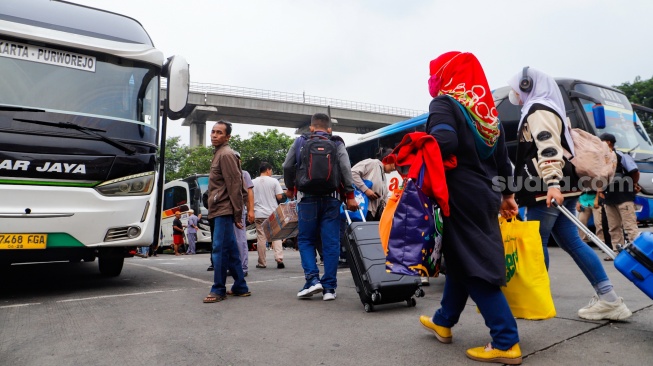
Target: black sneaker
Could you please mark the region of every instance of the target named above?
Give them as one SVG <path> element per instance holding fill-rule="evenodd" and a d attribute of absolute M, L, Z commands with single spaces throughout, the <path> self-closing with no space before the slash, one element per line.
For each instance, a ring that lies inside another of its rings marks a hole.
<path fill-rule="evenodd" d="M 283 269 L 285 268 L 285 264 L 281 261 L 282 262 L 277 262 L 277 269 Z"/>
<path fill-rule="evenodd" d="M 214 267 L 212 265 L 208 267 L 207 270 L 208 271 L 214 271 Z"/>

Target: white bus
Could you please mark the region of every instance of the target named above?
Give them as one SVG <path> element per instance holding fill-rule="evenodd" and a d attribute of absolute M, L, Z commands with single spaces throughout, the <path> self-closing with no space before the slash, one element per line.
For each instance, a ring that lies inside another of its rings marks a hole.
<path fill-rule="evenodd" d="M 164 145 L 167 116 L 178 119 L 185 110 L 188 94 L 188 65 L 180 56 L 166 60 L 138 21 L 122 15 L 62 1 L 34 0 L 3 0 L 0 9 L 0 266 L 23 262 L 48 261 L 93 261 L 97 256 L 101 273 L 108 276 L 118 276 L 131 248 L 150 245 L 159 238 L 161 177 Z M 161 77 L 169 75 L 163 118 L 159 118 Z"/>
<path fill-rule="evenodd" d="M 177 179 L 169 182 L 164 185 L 163 194 L 163 209 L 161 225 L 163 237 L 159 246 L 159 251 L 172 247 L 172 223 L 174 219 L 174 213 L 178 211 L 182 214 L 181 219 L 183 225 L 187 225 L 188 210 L 192 208 L 196 215 L 201 214 L 198 224 L 199 230 L 197 234 L 197 249 L 211 250 L 211 237 L 210 226 L 208 218 L 208 210 L 204 207 L 202 199 L 203 194 L 208 191 L 208 186 L 209 174 L 196 174 L 182 179 Z M 246 234 L 249 250 L 255 250 L 256 234 L 255 224 L 251 224 L 246 227 Z"/>

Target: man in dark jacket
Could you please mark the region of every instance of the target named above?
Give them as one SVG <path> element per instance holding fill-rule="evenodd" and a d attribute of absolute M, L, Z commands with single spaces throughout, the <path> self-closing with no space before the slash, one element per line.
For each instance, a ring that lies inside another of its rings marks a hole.
<path fill-rule="evenodd" d="M 223 121 L 218 121 L 213 127 L 211 133 L 211 142 L 215 149 L 214 155 L 210 169 L 208 198 L 209 206 L 208 218 L 214 222 L 214 229 L 212 241 L 212 256 L 214 267 L 214 283 L 208 296 L 204 299 L 205 303 L 219 302 L 226 299 L 226 295 L 243 296 L 251 296 L 244 277 L 238 246 L 236 242 L 234 227 L 240 228 L 244 227 L 241 221 L 244 203 L 243 198 L 245 192 L 243 186 L 242 172 L 238 158 L 228 144 L 232 129 L 231 124 Z M 228 268 L 235 281 L 230 291 L 226 291 L 226 274 Z"/>
<path fill-rule="evenodd" d="M 348 209 L 354 211 L 358 209 L 358 205 L 354 197 L 353 181 L 349 156 L 341 139 L 331 136 L 331 121 L 328 115 L 322 113 L 318 113 L 312 116 L 310 129 L 311 137 L 304 136 L 297 138 L 289 150 L 283 164 L 284 172 L 284 180 L 287 187 L 287 197 L 292 200 L 296 190 L 296 182 L 300 177 L 296 175 L 298 168 L 307 169 L 298 163 L 302 148 L 310 138 L 316 139 L 331 140 L 336 144 L 336 169 L 332 172 L 341 178 L 338 183 L 339 188 L 329 193 L 320 192 L 316 193 L 299 191 L 297 204 L 299 224 L 298 244 L 302 266 L 304 270 L 306 282 L 304 287 L 297 294 L 297 298 L 307 298 L 322 291 L 324 301 L 335 300 L 336 294 L 337 280 L 336 276 L 340 252 L 339 232 L 340 228 L 339 212 L 341 195 L 345 196 Z M 319 269 L 316 264 L 316 246 L 320 239 L 322 243 L 324 262 L 324 276 L 319 278 Z"/>

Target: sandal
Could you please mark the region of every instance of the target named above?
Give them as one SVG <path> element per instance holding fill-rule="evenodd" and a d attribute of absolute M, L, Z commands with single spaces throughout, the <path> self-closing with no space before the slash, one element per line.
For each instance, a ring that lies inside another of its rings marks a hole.
<path fill-rule="evenodd" d="M 206 303 L 214 303 L 222 301 L 226 299 L 226 296 L 224 295 L 219 295 L 214 293 L 210 293 L 209 295 L 204 298 L 203 302 Z"/>
<path fill-rule="evenodd" d="M 604 261 L 612 261 L 614 260 L 610 257 L 608 256 L 604 258 Z"/>
<path fill-rule="evenodd" d="M 251 292 L 239 293 L 234 293 L 233 291 L 229 290 L 226 293 L 226 295 L 230 296 L 243 297 L 247 297 L 251 296 Z"/>

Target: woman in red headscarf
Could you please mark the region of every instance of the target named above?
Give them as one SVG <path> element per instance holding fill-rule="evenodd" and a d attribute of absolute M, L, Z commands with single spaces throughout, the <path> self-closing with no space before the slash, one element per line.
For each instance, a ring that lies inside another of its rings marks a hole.
<path fill-rule="evenodd" d="M 441 308 L 436 311 L 433 317 L 420 316 L 420 323 L 433 333 L 440 342 L 449 344 L 452 340 L 451 328 L 457 323 L 469 296 L 476 303 L 490 330 L 492 341 L 485 346 L 467 350 L 466 356 L 477 361 L 517 364 L 522 362 L 517 325 L 500 287 L 506 285 L 505 253 L 497 217 L 500 212 L 506 216 L 516 215 L 517 209 L 513 194 L 494 183 L 497 177 L 505 179 L 512 175 L 512 167 L 507 152 L 504 135 L 483 69 L 473 53 L 448 52 L 430 62 L 429 92 L 434 99 L 430 102 L 427 132 L 438 141 L 443 160 L 455 154 L 458 167 L 446 171 L 445 175 L 449 193 L 450 216 L 444 217 L 443 244 L 443 254 L 446 261 L 447 270 Z"/>

